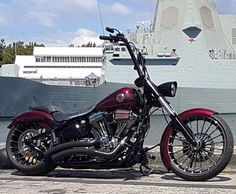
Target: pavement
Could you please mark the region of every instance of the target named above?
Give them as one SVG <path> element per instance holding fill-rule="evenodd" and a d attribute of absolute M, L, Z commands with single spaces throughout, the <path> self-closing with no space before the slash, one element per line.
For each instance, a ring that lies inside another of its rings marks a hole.
<path fill-rule="evenodd" d="M 83 169 L 84 170 L 66 169 L 58 168 L 47 175 L 43 176 L 25 176 L 16 170 L 15 169 L 7 170 L 0 170 L 0 194 L 11 193 L 23 194 L 28 193 L 55 194 L 78 193 L 114 194 L 129 193 L 138 193 L 142 194 L 147 193 L 161 193 L 165 194 L 188 193 L 209 193 L 216 194 L 221 193 L 236 194 L 236 155 L 234 155 L 230 163 L 224 171 L 216 177 L 210 180 L 202 182 L 191 182 L 185 181 L 174 174 L 166 171 L 161 162 L 157 148 L 154 153 L 157 157 L 154 163 L 154 170 L 150 176 L 143 176 L 138 169 L 138 166 L 133 168 L 123 169 L 99 170 Z M 0 148 L 5 146 L 4 144 L 0 144 Z"/>
<path fill-rule="evenodd" d="M 174 174 L 166 171 L 162 164 L 158 148 L 152 151 L 157 158 L 154 162 L 155 169 L 150 176 L 142 176 L 137 167 L 133 169 L 122 169 L 100 170 L 83 169 L 83 170 L 66 169 L 58 168 L 47 175 L 43 176 L 25 176 L 16 170 L 15 169 L 7 170 L 0 170 L 0 194 L 9 194 L 13 193 L 22 194 L 28 193 L 33 194 L 56 194 L 79 193 L 114 194 L 132 193 L 143 194 L 147 193 L 154 194 L 160 193 L 167 194 L 182 194 L 186 193 L 193 194 L 203 193 L 217 194 L 236 194 L 236 146 L 234 149 L 234 154 L 229 164 L 224 171 L 212 179 L 202 182 L 191 182 L 185 181 Z M 0 143 L 0 148 L 6 147 Z"/>
<path fill-rule="evenodd" d="M 147 193 L 161 193 L 165 194 L 188 193 L 211 193 L 217 194 L 219 193 L 236 194 L 236 172 L 224 172 L 212 179 L 204 182 L 188 182 L 181 179 L 172 173 L 169 173 L 161 169 L 157 169 L 149 176 L 142 176 L 139 171 L 134 169 L 100 170 L 67 170 L 59 168 L 46 176 L 40 176 L 36 177 L 32 176 L 25 176 L 15 170 L 0 170 L 0 194 L 11 193 L 23 194 L 28 193 L 56 194 L 77 193 L 115 194 L 128 193 L 138 193 L 142 194 Z"/>

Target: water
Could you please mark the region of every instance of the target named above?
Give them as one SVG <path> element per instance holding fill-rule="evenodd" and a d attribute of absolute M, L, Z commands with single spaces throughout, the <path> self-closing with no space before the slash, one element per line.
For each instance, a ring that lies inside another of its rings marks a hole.
<path fill-rule="evenodd" d="M 157 115 L 159 116 L 152 116 L 151 119 L 151 127 L 148 135 L 145 141 L 145 144 L 150 145 L 154 145 L 160 142 L 162 134 L 167 124 L 163 116 Z M 222 116 L 231 128 L 234 138 L 234 142 L 236 142 L 236 114 L 226 114 L 222 115 L 219 116 Z M 9 129 L 6 127 L 10 124 L 10 120 L 4 119 L 0 119 L 0 142 L 5 142 Z"/>

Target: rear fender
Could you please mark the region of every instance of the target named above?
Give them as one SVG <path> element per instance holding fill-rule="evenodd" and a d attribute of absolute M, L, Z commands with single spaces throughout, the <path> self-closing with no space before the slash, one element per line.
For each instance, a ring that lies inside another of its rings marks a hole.
<path fill-rule="evenodd" d="M 39 111 L 27 111 L 13 118 L 11 123 L 8 127 L 9 129 L 21 123 L 28 122 L 37 123 L 41 126 L 47 128 L 54 128 L 57 124 L 57 123 L 53 118 L 51 114 L 45 112 Z"/>
<path fill-rule="evenodd" d="M 168 169 L 166 170 L 170 170 L 170 158 L 168 152 L 168 144 L 169 138 L 171 135 L 173 130 L 172 125 L 172 123 L 169 123 L 167 127 L 166 127 L 162 136 L 161 142 L 160 145 L 160 150 L 162 159 L 164 166 Z M 188 118 L 195 116 L 211 116 L 218 113 L 215 112 L 215 111 L 207 109 L 197 108 L 199 109 L 191 109 L 183 112 L 178 115 L 178 116 L 181 120 L 185 120 Z"/>

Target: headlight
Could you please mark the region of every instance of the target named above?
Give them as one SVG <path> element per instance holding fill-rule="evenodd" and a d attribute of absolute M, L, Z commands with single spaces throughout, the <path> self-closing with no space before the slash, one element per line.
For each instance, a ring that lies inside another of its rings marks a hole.
<path fill-rule="evenodd" d="M 158 91 L 164 96 L 169 97 L 174 97 L 176 95 L 177 87 L 177 82 L 173 81 L 175 82 L 170 82 L 164 83 L 162 84 L 157 87 Z"/>
<path fill-rule="evenodd" d="M 177 84 L 172 83 L 171 86 L 170 90 L 171 88 L 171 95 L 174 97 L 176 94 L 177 88 Z"/>

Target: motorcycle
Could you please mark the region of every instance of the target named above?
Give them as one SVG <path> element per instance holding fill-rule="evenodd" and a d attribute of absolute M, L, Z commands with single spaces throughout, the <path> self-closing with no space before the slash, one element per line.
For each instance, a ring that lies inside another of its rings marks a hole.
<path fill-rule="evenodd" d="M 181 178 L 192 181 L 203 181 L 217 176 L 227 165 L 232 157 L 234 144 L 232 134 L 228 125 L 215 111 L 202 108 L 188 110 L 178 115 L 166 97 L 174 97 L 177 90 L 177 82 L 174 81 L 165 83 L 158 86 L 152 82 L 145 64 L 145 59 L 141 53 L 134 44 L 129 42 L 125 36 L 116 29 L 107 27 L 106 30 L 110 33 L 109 36 L 100 36 L 100 39 L 116 43 L 123 43 L 127 48 L 134 64 L 134 70 L 138 72 L 138 77 L 135 81 L 136 88 L 129 87 L 125 87 L 116 91 L 95 105 L 83 112 L 72 114 L 66 114 L 59 108 L 55 106 L 34 107 L 14 118 L 8 128 L 10 129 L 6 142 L 7 155 L 15 168 L 24 174 L 29 175 L 43 175 L 52 171 L 58 166 L 65 168 L 125 168 L 140 164 L 140 169 L 143 174 L 148 175 L 152 169 L 149 161 L 156 158 L 149 153 L 155 147 L 160 146 L 160 152 L 163 163 L 168 171 L 172 171 Z M 162 110 L 165 117 L 169 117 L 170 121 L 163 133 L 160 144 L 150 147 L 144 147 L 144 141 L 150 128 L 150 116 L 157 109 Z"/>

